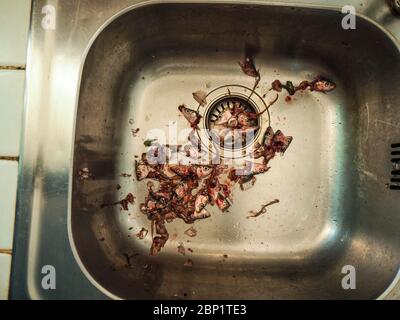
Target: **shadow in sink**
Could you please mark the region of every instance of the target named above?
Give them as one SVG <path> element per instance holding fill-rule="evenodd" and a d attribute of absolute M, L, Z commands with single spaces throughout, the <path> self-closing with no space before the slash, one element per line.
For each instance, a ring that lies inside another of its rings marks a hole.
<path fill-rule="evenodd" d="M 103 30 L 90 49 L 83 70 L 76 126 L 71 224 L 74 245 L 79 259 L 94 281 L 115 297 L 128 298 L 268 299 L 275 298 L 377 298 L 389 284 L 399 267 L 398 194 L 386 188 L 390 178 L 390 145 L 400 132 L 395 120 L 399 98 L 392 90 L 400 85 L 399 50 L 385 33 L 366 20 L 358 18 L 357 32 L 341 30 L 341 15 L 334 11 L 313 9 L 270 6 L 169 4 L 147 6 L 135 9 L 119 17 Z M 337 82 L 337 90 L 329 94 L 305 92 L 296 94 L 290 103 L 281 98 L 270 110 L 271 126 L 295 137 L 286 155 L 272 160 L 270 172 L 258 178 L 256 185 L 249 191 L 234 190 L 234 203 L 228 214 L 212 210 L 212 218 L 194 223 L 199 235 L 190 239 L 183 232 L 191 226 L 177 220 L 167 226 L 171 238 L 158 256 L 150 257 L 148 253 L 151 242 L 150 232 L 144 241 L 134 236 L 143 227 L 150 230 L 150 222 L 139 208 L 146 195 L 146 182 L 137 182 L 134 173 L 134 161 L 145 149 L 146 133 L 153 129 L 160 129 L 168 133 L 172 121 L 181 129 L 188 127 L 176 108 L 184 103 L 195 108 L 192 92 L 199 90 L 209 91 L 226 84 L 240 84 L 251 88 L 254 80 L 242 74 L 237 62 L 242 59 L 246 44 L 256 48 L 256 64 L 261 70 L 260 94 L 266 93 L 275 79 L 297 82 L 325 74 Z M 354 265 L 357 272 L 357 290 L 342 290 L 342 269 L 345 265 Z M 281 203 L 269 209 L 267 214 L 255 219 L 246 219 L 248 212 L 275 198 Z M 118 206 L 102 206 L 122 199 L 131 192 L 137 200 L 126 212 Z M 180 242 L 194 251 L 184 257 L 176 251 Z M 91 179 L 80 180 L 78 171 L 86 167 L 90 169 Z M 188 257 L 194 261 L 192 269 L 182 266 Z M 132 136 L 131 129 L 141 128 L 136 138 Z"/>

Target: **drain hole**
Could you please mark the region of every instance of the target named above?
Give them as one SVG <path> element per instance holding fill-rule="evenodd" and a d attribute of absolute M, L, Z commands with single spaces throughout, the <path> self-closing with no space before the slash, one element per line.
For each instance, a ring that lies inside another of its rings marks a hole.
<path fill-rule="evenodd" d="M 391 161 L 393 165 L 393 169 L 391 172 L 392 178 L 390 179 L 390 183 L 389 188 L 393 190 L 400 190 L 400 167 L 399 169 L 400 163 L 400 158 L 395 157 L 397 158 L 392 158 Z M 396 156 L 400 155 L 400 150 L 396 150 L 400 148 L 400 143 L 393 143 L 395 144 L 391 144 L 392 149 L 395 149 L 391 152 L 391 156 Z"/>
<path fill-rule="evenodd" d="M 258 109 L 252 101 L 247 98 L 232 95 L 217 100 L 211 104 L 206 115 L 206 129 L 211 130 L 219 136 L 221 148 L 238 149 L 243 148 L 253 142 L 260 129 L 260 118 L 252 118 L 248 115 L 259 113 Z"/>

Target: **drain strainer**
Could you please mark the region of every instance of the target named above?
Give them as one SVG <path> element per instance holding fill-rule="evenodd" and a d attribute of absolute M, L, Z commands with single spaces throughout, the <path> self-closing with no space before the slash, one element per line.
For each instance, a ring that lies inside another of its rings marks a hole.
<path fill-rule="evenodd" d="M 224 139 L 220 139 L 220 146 L 225 149 L 240 148 L 244 148 L 252 142 L 260 129 L 260 123 L 259 118 L 254 119 L 246 117 L 246 114 L 257 114 L 258 111 L 255 105 L 247 98 L 236 96 L 231 94 L 215 101 L 209 107 L 205 116 L 206 129 L 213 132 L 217 135 Z M 239 115 L 236 114 L 240 111 Z"/>
<path fill-rule="evenodd" d="M 255 115 L 267 107 L 264 100 L 256 93 L 251 94 L 252 89 L 238 85 L 228 85 L 216 89 L 210 92 L 207 96 L 208 105 L 204 106 L 199 106 L 198 111 L 202 117 L 201 127 L 198 131 L 198 135 L 201 140 L 203 145 L 219 157 L 235 159 L 246 157 L 250 152 L 252 147 L 256 142 L 260 142 L 262 129 L 269 127 L 269 111 L 265 112 L 262 116 L 253 118 L 246 115 Z"/>
<path fill-rule="evenodd" d="M 256 107 L 250 102 L 248 98 L 230 95 L 214 102 L 209 108 L 206 115 L 206 125 L 207 129 L 216 129 L 220 124 L 225 122 L 226 126 L 234 128 L 238 126 L 238 120 L 231 114 L 236 110 L 243 110 L 243 113 L 251 113 L 256 114 L 258 111 Z M 246 127 L 259 127 L 259 118 L 255 119 L 249 119 Z"/>

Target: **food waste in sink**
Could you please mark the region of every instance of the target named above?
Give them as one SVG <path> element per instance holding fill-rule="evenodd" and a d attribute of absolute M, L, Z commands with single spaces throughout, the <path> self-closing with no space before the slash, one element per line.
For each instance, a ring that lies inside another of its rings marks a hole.
<path fill-rule="evenodd" d="M 241 167 L 234 166 L 230 160 L 217 153 L 208 153 L 198 133 L 202 118 L 199 109 L 207 106 L 208 94 L 203 91 L 195 91 L 192 96 L 199 105 L 198 111 L 183 105 L 178 106 L 179 111 L 186 120 L 191 130 L 187 138 L 188 143 L 184 145 L 161 144 L 155 139 L 146 139 L 143 144 L 149 149 L 138 157 L 135 163 L 135 173 L 138 181 L 146 181 L 147 193 L 140 205 L 140 210 L 151 222 L 150 232 L 152 239 L 150 255 L 157 255 L 165 245 L 170 237 L 166 225 L 178 218 L 189 224 L 211 217 L 209 207 L 217 207 L 222 213 L 228 213 L 234 201 L 233 189 L 235 185 L 239 185 L 242 192 L 252 187 L 256 182 L 256 176 L 270 171 L 270 163 L 277 154 L 284 155 L 294 138 L 287 136 L 280 130 L 274 130 L 270 125 L 266 128 L 261 142 L 255 141 Z M 223 147 L 240 148 L 247 146 L 248 141 L 254 140 L 254 135 L 260 128 L 260 119 L 265 112 L 279 100 L 279 94 L 285 89 L 291 97 L 297 92 L 307 90 L 324 93 L 332 92 L 336 87 L 335 83 L 324 77 L 319 76 L 311 81 L 305 80 L 295 87 L 290 80 L 284 84 L 279 80 L 273 81 L 270 90 L 276 92 L 276 96 L 260 111 L 250 108 L 247 104 L 261 80 L 260 73 L 256 68 L 252 57 L 247 55 L 243 62 L 238 62 L 243 73 L 256 80 L 248 98 L 233 98 L 227 102 L 227 108 L 223 109 L 213 123 L 212 128 L 207 128 L 209 140 Z M 265 213 L 269 206 L 279 203 L 278 198 L 268 202 L 259 209 L 249 212 L 247 218 L 255 218 Z M 120 204 L 125 211 L 129 205 L 134 203 L 135 197 L 130 193 L 126 198 L 113 204 Z M 147 236 L 148 230 L 143 228 L 136 236 L 142 240 Z M 191 237 L 196 236 L 197 232 L 192 226 L 184 233 Z M 135 138 L 140 129 L 138 128 L 131 132 Z M 184 250 L 181 244 L 178 248 L 178 253 L 183 254 Z M 186 261 L 185 266 L 192 267 L 193 261 Z"/>

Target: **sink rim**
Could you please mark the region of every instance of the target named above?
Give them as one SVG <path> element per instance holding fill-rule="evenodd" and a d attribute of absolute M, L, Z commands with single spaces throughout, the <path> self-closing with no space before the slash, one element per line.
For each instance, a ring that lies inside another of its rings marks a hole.
<path fill-rule="evenodd" d="M 118 11 L 105 20 L 88 39 L 86 42 L 86 47 L 80 57 L 78 71 L 77 75 L 78 81 L 74 98 L 75 102 L 74 109 L 74 119 L 76 117 L 80 87 L 84 65 L 88 54 L 94 42 L 103 30 L 110 24 L 119 17 L 128 12 L 142 6 L 148 6 L 160 4 L 190 3 L 199 3 L 237 5 L 237 6 L 246 5 L 284 6 L 321 9 L 337 11 L 339 7 L 332 0 L 330 5 L 311 5 L 300 3 L 290 3 L 283 1 L 265 1 L 261 0 L 241 1 L 234 2 L 230 0 L 188 1 L 169 1 L 152 0 L 148 1 L 129 1 L 134 3 L 129 5 L 123 9 Z M 68 202 L 67 207 L 67 223 L 68 241 L 74 257 L 75 262 L 78 264 L 80 269 L 94 286 L 107 296 L 114 299 L 120 299 L 120 297 L 116 296 L 103 287 L 95 280 L 91 276 L 84 266 L 78 254 L 73 240 L 71 226 L 72 181 L 72 173 L 70 169 L 68 176 L 68 195 L 66 198 Z M 30 184 L 27 189 L 25 180 L 30 175 L 23 171 L 23 167 L 29 167 L 31 164 L 29 154 L 24 151 L 29 149 L 22 145 L 21 148 L 21 157 L 19 173 L 18 194 L 18 212 L 26 211 L 29 217 L 35 209 L 28 206 L 27 210 L 24 206 L 24 195 L 22 191 L 31 190 Z M 380 24 L 371 18 L 359 13 L 357 15 L 378 27 L 388 37 L 395 43 L 397 48 L 400 48 L 399 40 L 390 32 Z M 30 33 L 30 41 L 28 53 L 28 65 L 30 69 L 27 72 L 27 87 L 32 84 L 33 79 L 30 72 L 33 68 L 30 67 L 34 53 L 32 47 L 32 34 Z M 378 299 L 382 299 L 400 282 L 400 271 L 392 283 Z M 37 10 L 31 15 L 40 21 L 39 1 L 31 11 Z M 27 123 L 24 123 L 24 133 L 27 137 L 28 131 Z M 18 267 L 13 261 L 13 275 Z M 69 170 L 72 166 L 73 160 L 73 147 L 72 152 Z M 28 249 L 31 254 L 31 241 L 29 241 Z M 34 95 L 29 89 L 26 89 L 27 94 Z M 33 138 L 25 138 L 25 144 Z M 29 111 L 24 111 L 25 120 Z M 72 137 L 69 143 L 73 144 L 74 138 Z M 73 133 L 75 133 L 75 124 L 74 125 Z M 14 238 L 18 240 L 17 234 Z M 31 25 L 31 33 L 33 27 Z M 33 171 L 37 170 L 34 167 Z"/>
<path fill-rule="evenodd" d="M 282 5 L 273 2 L 255 1 L 250 1 L 250 3 L 245 1 L 238 3 L 230 1 L 172 1 L 165 2 L 156 0 L 137 4 L 129 7 L 116 14 L 105 22 L 97 31 L 86 50 L 82 65 L 81 75 L 86 61 L 89 52 L 93 44 L 100 34 L 113 22 L 125 14 L 141 7 L 148 6 L 152 6 L 160 4 L 198 4 L 223 4 L 235 6 L 248 5 L 257 5 L 270 6 L 279 7 L 284 6 L 293 7 L 293 5 L 287 4 Z M 68 208 L 68 236 L 73 254 L 81 269 L 93 285 L 94 285 L 105 294 L 111 298 L 116 299 L 123 299 L 110 291 L 99 283 L 90 273 L 85 266 L 85 265 L 79 255 L 73 236 L 71 219 L 72 221 L 72 182 L 73 176 L 71 171 L 70 176 L 70 187 Z M 337 11 L 337 8 L 321 6 L 311 6 L 300 4 L 296 5 L 296 7 L 307 9 L 315 9 L 331 11 Z M 386 33 L 385 29 L 367 17 L 359 16 L 376 26 L 388 36 L 392 37 Z M 78 91 L 76 111 L 78 106 L 79 96 L 80 92 Z M 389 288 L 377 298 L 378 300 L 382 297 Z M 390 286 L 398 279 L 395 278 Z M 82 80 L 82 76 L 81 76 L 80 81 Z M 400 267 L 399 269 L 399 275 L 400 273 Z"/>

